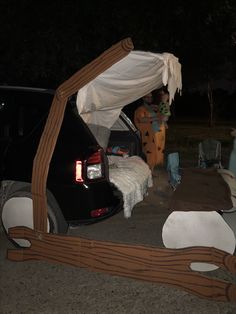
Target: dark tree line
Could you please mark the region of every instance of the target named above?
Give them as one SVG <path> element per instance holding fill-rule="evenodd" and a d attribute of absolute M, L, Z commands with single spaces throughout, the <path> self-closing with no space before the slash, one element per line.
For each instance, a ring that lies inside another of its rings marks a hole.
<path fill-rule="evenodd" d="M 22 0 L 1 0 L 0 4 L 1 20 L 1 43 L 0 84 L 12 84 L 51 87 L 56 87 L 80 68 L 89 62 L 113 44 L 126 37 L 131 37 L 134 43 L 135 49 L 146 50 L 157 52 L 170 52 L 176 55 L 182 64 L 183 84 L 183 89 L 200 88 L 207 92 L 210 105 L 214 105 L 214 96 L 215 82 L 223 79 L 228 81 L 236 80 L 235 74 L 236 56 L 236 0 L 204 0 L 196 1 L 172 0 L 147 1 L 137 5 L 137 1 L 118 1 L 102 0 L 98 1 L 54 0 L 50 1 Z"/>

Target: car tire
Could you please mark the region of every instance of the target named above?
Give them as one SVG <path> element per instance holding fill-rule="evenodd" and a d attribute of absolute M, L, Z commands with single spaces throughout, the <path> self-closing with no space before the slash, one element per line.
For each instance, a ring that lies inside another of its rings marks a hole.
<path fill-rule="evenodd" d="M 3 228 L 8 236 L 8 229 L 12 227 L 20 226 L 24 226 L 33 229 L 33 203 L 30 184 L 29 186 L 23 187 L 9 194 L 5 200 L 2 206 L 2 211 L 1 216 Z M 47 191 L 47 198 L 48 206 L 47 233 L 66 233 L 68 229 L 68 225 L 65 220 L 61 212 L 59 205 L 50 191 Z M 27 240 L 21 239 L 10 239 L 14 245 L 22 247 L 29 247 L 31 243 Z"/>

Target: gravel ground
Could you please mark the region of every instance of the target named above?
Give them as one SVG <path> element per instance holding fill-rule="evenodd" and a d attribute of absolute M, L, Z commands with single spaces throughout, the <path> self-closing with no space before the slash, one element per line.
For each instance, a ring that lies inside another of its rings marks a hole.
<path fill-rule="evenodd" d="M 236 313 L 236 303 L 224 302 L 217 302 L 197 297 L 177 288 L 154 283 L 150 283 L 131 279 L 93 272 L 83 269 L 66 265 L 59 265 L 41 261 L 13 262 L 6 259 L 7 249 L 13 246 L 7 239 L 4 233 L 0 231 L 0 314 L 15 313 L 44 314 L 76 313 L 93 314 L 97 313 L 105 314 L 109 313 L 116 314 L 144 314 L 161 313 L 222 314 Z M 169 214 L 166 204 L 171 191 L 168 185 L 165 171 L 157 171 L 154 181 L 154 187 L 150 189 L 148 197 L 142 202 L 136 205 L 130 219 L 125 219 L 122 212 L 111 218 L 97 224 L 70 229 L 68 234 L 94 239 L 128 243 L 140 244 L 163 247 L 161 236 L 162 225 Z M 231 276 L 215 270 L 216 275 L 227 279 Z"/>

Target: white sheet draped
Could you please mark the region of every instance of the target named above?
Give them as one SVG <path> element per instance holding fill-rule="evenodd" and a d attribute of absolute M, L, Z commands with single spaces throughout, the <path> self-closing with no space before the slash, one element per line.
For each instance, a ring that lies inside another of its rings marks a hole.
<path fill-rule="evenodd" d="M 116 156 L 108 156 L 109 162 L 109 174 L 110 180 L 121 192 L 123 197 L 124 205 L 124 218 L 130 218 L 133 209 L 135 205 L 143 200 L 147 193 L 148 188 L 153 186 L 152 176 L 151 171 L 147 164 L 138 156 L 126 157 L 127 158 Z"/>
<path fill-rule="evenodd" d="M 170 104 L 174 98 L 176 91 L 181 91 L 182 87 L 181 66 L 178 60 L 173 54 L 167 53 L 156 53 L 140 51 L 131 51 L 128 55 L 118 62 L 114 64 L 108 69 L 99 75 L 93 80 L 78 91 L 77 98 L 77 105 L 79 113 L 85 122 L 105 126 L 109 128 L 113 125 L 118 118 L 121 110 L 124 106 L 133 102 L 153 90 L 160 88 L 164 85 L 168 85 L 168 90 L 170 94 Z"/>

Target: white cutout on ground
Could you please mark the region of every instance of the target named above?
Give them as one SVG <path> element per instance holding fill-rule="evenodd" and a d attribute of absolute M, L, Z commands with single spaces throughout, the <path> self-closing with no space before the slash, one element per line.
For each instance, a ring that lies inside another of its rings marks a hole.
<path fill-rule="evenodd" d="M 224 220 L 221 215 L 214 211 L 207 212 L 197 211 L 177 211 L 171 213 L 168 217 L 163 226 L 162 235 L 163 242 L 166 248 L 170 248 L 177 249 L 197 246 L 212 247 L 222 250 L 233 255 L 235 248 L 236 242 L 234 233 Z M 190 268 L 197 271 L 211 271 L 219 268 L 216 265 L 207 263 L 192 262 Z"/>
<path fill-rule="evenodd" d="M 2 220 L 4 227 L 8 233 L 8 228 L 19 226 L 24 226 L 33 229 L 33 202 L 31 198 L 25 197 L 13 197 L 8 200 L 5 203 L 3 207 L 2 216 Z M 31 243 L 27 240 L 21 239 L 14 239 L 14 241 L 23 247 L 29 247 Z M 49 232 L 49 221 L 47 221 L 47 229 Z"/>
<path fill-rule="evenodd" d="M 230 189 L 231 195 L 231 199 L 234 207 L 236 207 L 236 177 L 235 179 L 234 173 L 227 169 L 220 169 L 219 168 L 218 173 L 220 173 L 222 177 L 228 185 Z"/>

